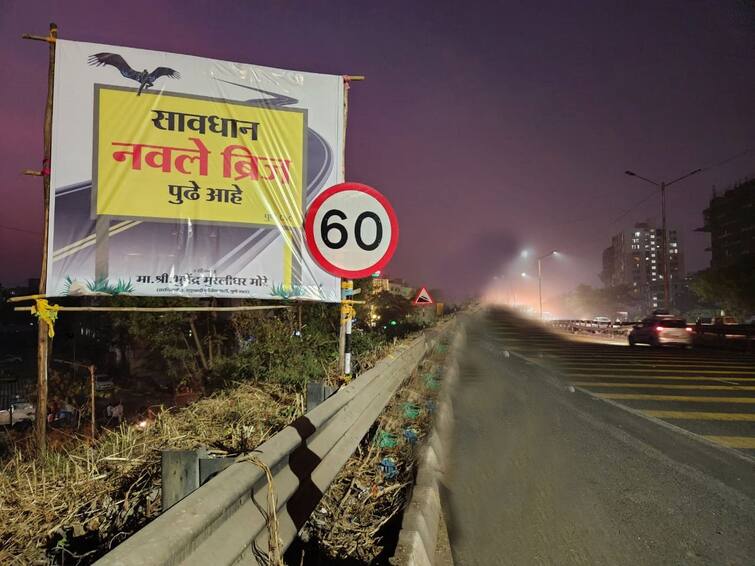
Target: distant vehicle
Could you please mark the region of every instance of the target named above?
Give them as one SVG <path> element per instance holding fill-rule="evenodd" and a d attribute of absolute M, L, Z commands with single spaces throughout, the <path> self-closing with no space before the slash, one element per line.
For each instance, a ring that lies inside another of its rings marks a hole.
<path fill-rule="evenodd" d="M 693 329 L 688 325 L 684 319 L 677 318 L 666 315 L 653 316 L 643 320 L 631 330 L 628 336 L 628 341 L 630 346 L 634 346 L 637 344 L 648 344 L 654 347 L 659 347 L 665 345 L 676 345 L 680 346 L 691 347 L 692 343 L 692 333 Z"/>
<path fill-rule="evenodd" d="M 612 322 L 610 318 L 603 316 L 597 316 L 593 318 L 592 322 L 599 325 L 610 325 Z"/>
<path fill-rule="evenodd" d="M 713 320 L 715 325 L 735 325 L 739 323 L 736 318 L 732 316 L 723 316 L 721 317 L 717 317 Z"/>
<path fill-rule="evenodd" d="M 11 425 L 16 428 L 22 428 L 30 426 L 35 421 L 35 406 L 25 400 L 17 399 L 11 403 L 10 407 L 0 411 L 0 425 L 5 426 Z"/>
<path fill-rule="evenodd" d="M 673 316 L 668 310 L 664 309 L 655 309 L 651 314 L 652 317 L 669 317 Z"/>
<path fill-rule="evenodd" d="M 711 317 L 701 317 L 697 319 L 696 324 L 701 325 L 710 325 L 714 324 L 714 319 Z"/>
<path fill-rule="evenodd" d="M 99 392 L 108 391 L 113 390 L 115 386 L 113 381 L 105 374 L 99 374 L 95 376 L 95 390 Z"/>

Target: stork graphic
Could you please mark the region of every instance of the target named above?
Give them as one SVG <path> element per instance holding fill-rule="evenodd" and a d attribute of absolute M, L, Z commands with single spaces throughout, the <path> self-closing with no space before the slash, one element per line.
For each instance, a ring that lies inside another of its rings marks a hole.
<path fill-rule="evenodd" d="M 133 80 L 139 83 L 138 97 L 144 90 L 153 86 L 155 81 L 163 76 L 180 80 L 181 76 L 179 72 L 169 67 L 157 67 L 150 73 L 145 69 L 139 72 L 131 68 L 122 56 L 112 53 L 104 52 L 92 55 L 88 59 L 88 64 L 95 66 L 111 65 L 117 68 L 123 77 Z"/>

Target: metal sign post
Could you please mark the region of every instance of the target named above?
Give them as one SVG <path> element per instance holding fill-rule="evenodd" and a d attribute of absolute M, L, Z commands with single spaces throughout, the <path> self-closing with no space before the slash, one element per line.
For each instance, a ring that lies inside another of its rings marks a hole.
<path fill-rule="evenodd" d="M 360 291 L 353 288 L 353 279 L 367 276 L 381 269 L 390 261 L 398 242 L 398 221 L 392 207 L 385 197 L 372 187 L 356 183 L 343 183 L 327 189 L 316 198 L 308 209 L 305 224 L 305 232 L 310 253 L 320 266 L 328 272 L 343 278 L 341 285 L 341 307 L 340 314 L 339 367 L 342 368 L 344 381 L 351 380 L 351 331 L 355 312 L 353 296 Z"/>

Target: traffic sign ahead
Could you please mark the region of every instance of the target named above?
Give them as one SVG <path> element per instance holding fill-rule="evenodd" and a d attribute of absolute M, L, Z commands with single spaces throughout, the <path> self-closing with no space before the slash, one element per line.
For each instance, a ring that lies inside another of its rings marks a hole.
<path fill-rule="evenodd" d="M 415 298 L 412 304 L 416 306 L 429 306 L 435 304 L 435 302 L 425 287 L 423 287 L 419 292 Z"/>
<path fill-rule="evenodd" d="M 308 209 L 305 221 L 305 233 L 308 248 L 312 256 L 322 268 L 332 274 L 345 278 L 358 278 L 367 276 L 381 269 L 389 262 L 397 246 L 399 231 L 397 219 L 392 207 L 385 197 L 374 188 L 358 183 L 343 183 L 327 189 L 316 198 Z"/>

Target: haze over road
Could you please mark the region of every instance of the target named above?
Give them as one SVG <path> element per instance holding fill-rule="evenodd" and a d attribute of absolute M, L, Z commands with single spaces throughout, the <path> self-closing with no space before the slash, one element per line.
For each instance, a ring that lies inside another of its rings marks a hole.
<path fill-rule="evenodd" d="M 701 350 L 673 351 L 574 343 L 501 311 L 477 315 L 468 327 L 467 343 L 459 358 L 460 378 L 454 397 L 455 429 L 446 486 L 445 511 L 456 565 L 489 564 L 750 565 L 755 555 L 755 461 L 751 444 L 755 438 L 755 391 L 751 388 L 755 367 L 752 357 Z"/>

